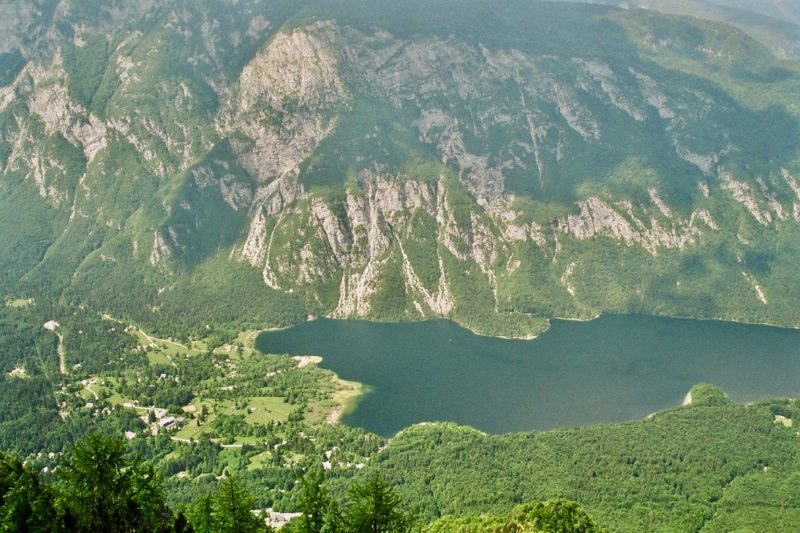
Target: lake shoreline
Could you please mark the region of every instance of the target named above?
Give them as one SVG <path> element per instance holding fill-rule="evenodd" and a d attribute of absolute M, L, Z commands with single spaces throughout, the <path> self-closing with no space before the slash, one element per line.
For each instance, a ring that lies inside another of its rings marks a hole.
<path fill-rule="evenodd" d="M 337 394 L 329 419 L 385 435 L 421 420 L 448 420 L 493 434 L 621 422 L 642 419 L 651 413 L 679 405 L 693 385 L 707 381 L 729 391 L 736 402 L 800 395 L 800 339 L 795 328 L 706 319 L 608 313 L 592 319 L 552 319 L 549 332 L 530 342 L 479 335 L 453 321 L 441 320 L 390 323 L 321 318 L 259 337 L 259 350 L 277 354 L 321 354 L 325 360 L 318 362 L 348 384 L 346 397 Z M 358 388 L 351 383 L 369 384 L 370 389 Z"/>
<path fill-rule="evenodd" d="M 253 340 L 253 348 L 256 348 L 258 338 L 261 334 L 284 331 L 302 324 L 316 321 L 321 319 L 344 322 L 353 320 L 367 323 L 382 324 L 415 324 L 438 321 L 451 322 L 479 337 L 515 341 L 534 341 L 550 330 L 553 321 L 585 323 L 592 322 L 606 316 L 634 316 L 719 323 L 725 323 L 800 331 L 800 326 L 783 325 L 772 323 L 720 318 L 698 318 L 690 316 L 630 313 L 605 311 L 588 318 L 555 316 L 545 319 L 547 326 L 543 330 L 532 334 L 516 336 L 490 334 L 481 332 L 455 319 L 447 317 L 431 317 L 421 320 L 373 320 L 366 318 L 358 318 L 354 319 L 333 317 L 324 315 L 320 316 L 310 316 L 305 320 L 287 326 L 266 328 L 257 330 Z"/>
<path fill-rule="evenodd" d="M 334 375 L 332 382 L 341 388 L 332 394 L 332 399 L 335 405 L 325 419 L 328 424 L 335 425 L 343 423 L 344 418 L 356 410 L 359 404 L 363 399 L 372 389 L 367 385 L 363 383 L 344 379 L 331 370 Z"/>

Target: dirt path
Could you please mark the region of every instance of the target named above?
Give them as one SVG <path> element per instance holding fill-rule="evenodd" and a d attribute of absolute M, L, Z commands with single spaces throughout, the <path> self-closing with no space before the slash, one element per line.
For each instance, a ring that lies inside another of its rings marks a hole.
<path fill-rule="evenodd" d="M 160 342 L 167 344 L 171 344 L 188 350 L 192 350 L 190 347 L 170 339 L 165 339 L 154 337 L 150 335 L 138 326 L 132 324 L 132 327 L 146 339 L 148 343 L 153 344 L 157 344 Z M 104 313 L 101 318 L 120 324 L 124 324 L 124 322 Z"/>
<path fill-rule="evenodd" d="M 86 385 L 85 388 L 87 390 L 94 396 L 95 400 L 99 400 L 99 397 L 97 393 L 92 389 L 90 385 Z"/>

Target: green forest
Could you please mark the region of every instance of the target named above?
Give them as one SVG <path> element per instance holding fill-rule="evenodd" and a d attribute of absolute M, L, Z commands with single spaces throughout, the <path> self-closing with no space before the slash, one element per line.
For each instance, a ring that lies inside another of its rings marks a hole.
<path fill-rule="evenodd" d="M 94 433 L 76 445 L 64 456 L 51 475 L 40 474 L 12 454 L 0 453 L 0 526 L 6 531 L 56 532 L 67 531 L 90 532 L 152 532 L 243 533 L 275 531 L 258 512 L 253 512 L 254 499 L 234 476 L 221 477 L 214 490 L 178 510 L 169 507 L 166 503 L 162 478 L 152 465 L 129 453 L 123 440 Z M 575 502 L 556 500 L 517 506 L 510 515 L 459 519 L 447 517 L 428 525 L 421 524 L 414 511 L 407 511 L 394 489 L 378 476 L 351 486 L 345 499 L 340 502 L 329 497 L 321 471 L 312 471 L 304 476 L 299 482 L 298 513 L 282 530 L 291 533 L 353 532 L 362 533 L 402 533 L 414 531 L 447 532 L 470 531 L 474 532 L 569 531 L 589 533 L 602 531 Z"/>

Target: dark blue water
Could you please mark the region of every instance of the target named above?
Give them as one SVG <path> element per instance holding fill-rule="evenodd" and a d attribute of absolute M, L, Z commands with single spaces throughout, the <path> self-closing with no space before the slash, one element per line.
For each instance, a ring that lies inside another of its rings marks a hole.
<path fill-rule="evenodd" d="M 642 316 L 609 315 L 590 322 L 553 321 L 550 329 L 536 340 L 522 341 L 480 337 L 449 321 L 391 324 L 320 319 L 280 331 L 263 333 L 257 340 L 257 348 L 266 353 L 312 354 L 324 356 L 322 367 L 331 369 L 344 379 L 362 382 L 373 389 L 343 421 L 386 436 L 420 421 L 452 421 L 497 433 L 632 420 L 678 404 L 693 385 L 704 381 L 720 386 L 736 401 L 746 402 L 769 397 L 796 396 L 800 393 L 800 331 L 762 326 Z"/>

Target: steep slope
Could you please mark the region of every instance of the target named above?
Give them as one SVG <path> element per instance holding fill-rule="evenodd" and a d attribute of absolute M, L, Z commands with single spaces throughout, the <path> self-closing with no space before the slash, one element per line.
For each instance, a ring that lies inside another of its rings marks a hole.
<path fill-rule="evenodd" d="M 485 334 L 526 335 L 540 331 L 551 316 L 590 317 L 604 310 L 664 313 L 799 325 L 794 295 L 800 215 L 797 107 L 800 69 L 774 60 L 767 50 L 730 26 L 606 7 L 517 2 L 492 7 L 480 2 L 404 2 L 381 7 L 357 1 L 296 5 L 206 0 L 104 10 L 93 16 L 73 4 L 54 7 L 45 36 L 19 51 L 23 66 L 0 91 L 0 153 L 4 162 L 0 193 L 0 268 L 4 293 L 95 305 L 149 323 L 177 316 L 194 328 L 211 320 L 288 323 L 309 314 L 380 319 L 450 317 Z M 121 16 L 120 29 L 106 38 L 100 29 Z"/>

